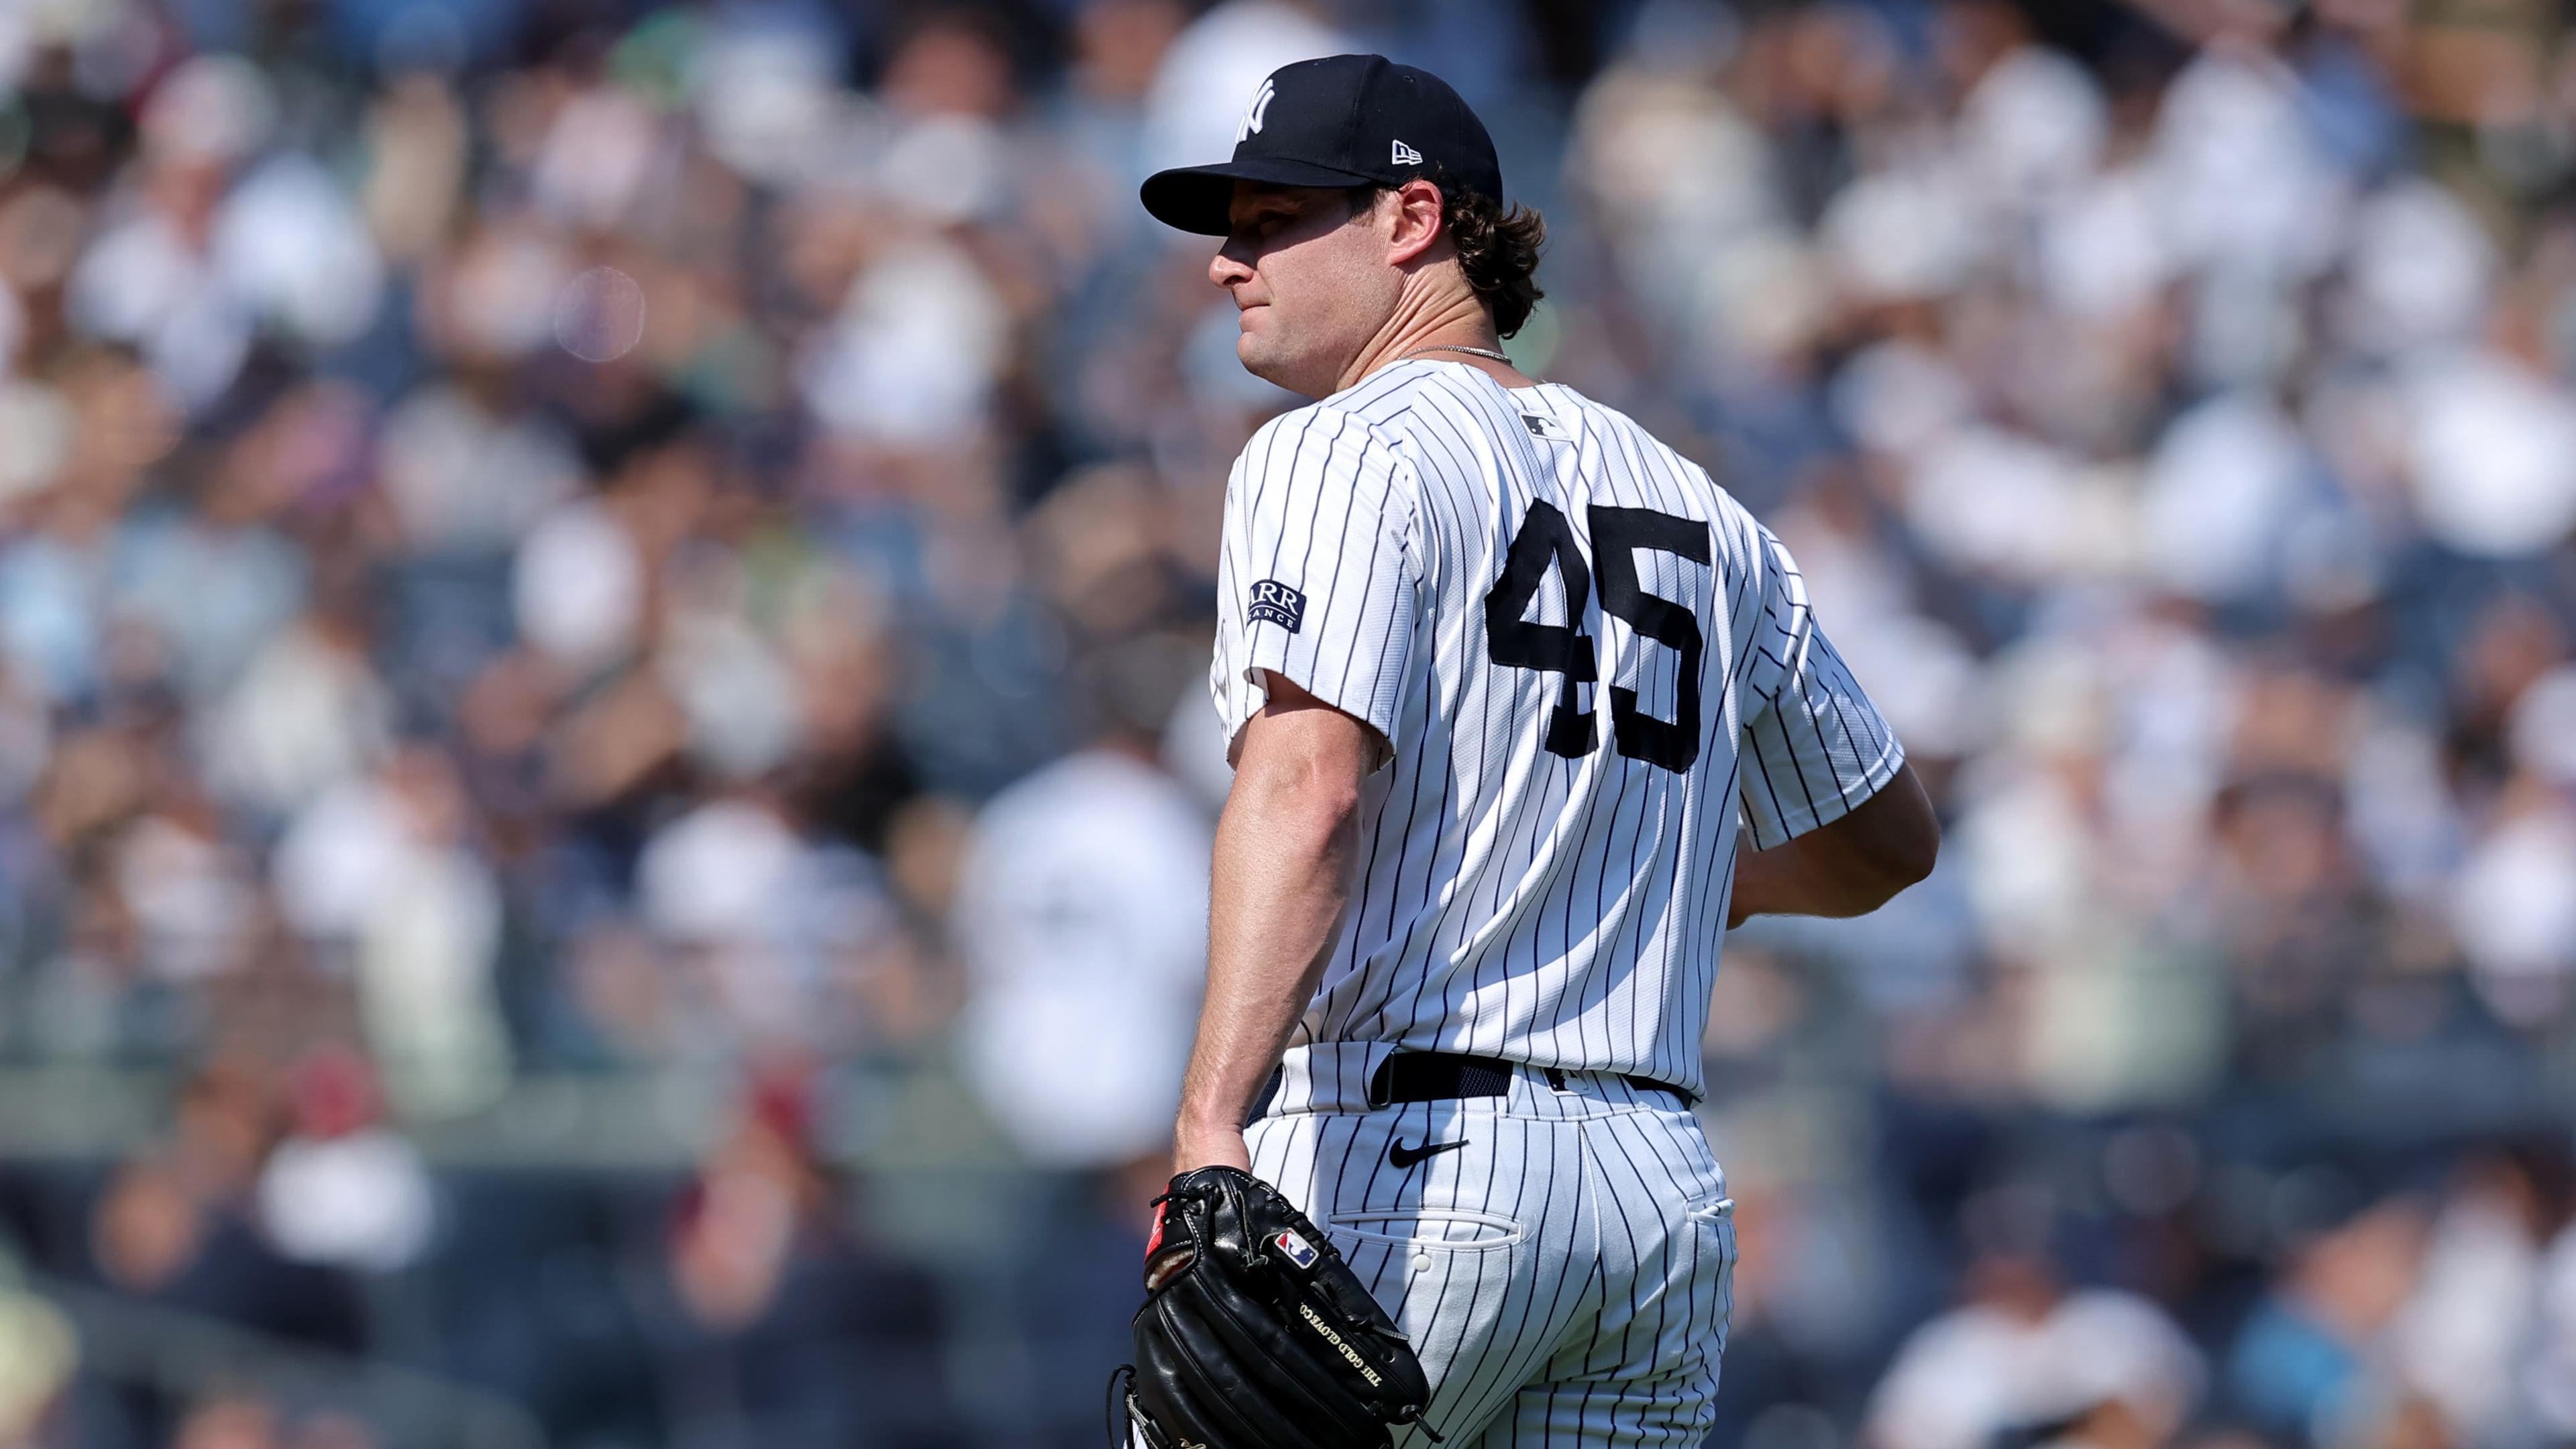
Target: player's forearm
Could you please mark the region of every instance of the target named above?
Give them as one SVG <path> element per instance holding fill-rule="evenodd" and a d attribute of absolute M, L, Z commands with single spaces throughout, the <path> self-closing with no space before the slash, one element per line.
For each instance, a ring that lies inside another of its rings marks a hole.
<path fill-rule="evenodd" d="M 1212 872 L 1210 960 L 1207 993 L 1184 1086 L 1179 1128 L 1183 1155 L 1191 1154 L 1193 1142 L 1238 1133 L 1312 994 L 1338 932 L 1356 854 L 1358 795 L 1355 782 L 1308 758 L 1247 757 L 1219 822 Z"/>
<path fill-rule="evenodd" d="M 1876 881 L 1821 869 L 1797 839 L 1773 849 L 1757 851 L 1739 849 L 1729 919 L 1730 927 L 1756 915 L 1858 916 L 1876 909 L 1897 891 Z"/>
<path fill-rule="evenodd" d="M 1867 914 L 1930 873 L 1937 857 L 1941 829 L 1928 797 L 1909 763 L 1875 795 L 1833 823 L 1768 850 L 1738 850 L 1729 920 L 1730 928 L 1751 916 L 1780 914 L 1843 917 Z"/>

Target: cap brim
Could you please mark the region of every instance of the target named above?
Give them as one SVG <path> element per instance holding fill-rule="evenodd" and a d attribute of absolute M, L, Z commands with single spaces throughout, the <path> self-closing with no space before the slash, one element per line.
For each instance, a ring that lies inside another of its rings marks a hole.
<path fill-rule="evenodd" d="M 1230 233 L 1229 210 L 1236 182 L 1245 181 L 1281 186 L 1343 187 L 1375 182 L 1374 177 L 1313 163 L 1282 158 L 1255 158 L 1234 162 L 1161 171 L 1148 178 L 1140 188 L 1140 200 L 1150 215 L 1176 229 L 1201 235 L 1224 236 Z"/>

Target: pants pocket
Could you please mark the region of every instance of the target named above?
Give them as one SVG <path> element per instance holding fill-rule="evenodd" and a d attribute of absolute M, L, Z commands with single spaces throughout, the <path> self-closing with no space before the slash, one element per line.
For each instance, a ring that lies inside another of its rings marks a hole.
<path fill-rule="evenodd" d="M 1461 1208 L 1409 1208 L 1380 1211 L 1357 1211 L 1327 1216 L 1322 1223 L 1329 1234 L 1399 1251 L 1474 1251 L 1507 1248 L 1524 1240 L 1522 1225 L 1502 1215 Z"/>
<path fill-rule="evenodd" d="M 1713 1359 L 1722 1351 L 1734 1302 L 1733 1274 L 1738 1261 L 1738 1242 L 1734 1217 L 1735 1200 L 1728 1196 L 1692 1209 L 1688 1215 L 1690 1230 L 1698 1240 L 1700 1256 L 1695 1272 L 1704 1280 L 1713 1277 L 1718 1288 Z"/>

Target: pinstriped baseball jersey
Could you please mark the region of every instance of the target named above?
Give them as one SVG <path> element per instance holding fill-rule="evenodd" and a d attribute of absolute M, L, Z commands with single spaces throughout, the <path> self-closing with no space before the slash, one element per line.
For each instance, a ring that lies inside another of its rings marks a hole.
<path fill-rule="evenodd" d="M 1260 708 L 1273 672 L 1375 728 L 1386 751 L 1363 791 L 1359 872 L 1341 937 L 1291 1046 L 1361 1043 L 1631 1074 L 1701 1091 L 1700 1046 L 1724 931 L 1739 824 L 1765 849 L 1839 817 L 1895 776 L 1901 747 L 1815 622 L 1798 572 L 1779 542 L 1698 468 L 1621 415 L 1559 384 L 1509 389 L 1470 365 L 1422 359 L 1385 367 L 1351 389 L 1273 420 L 1249 441 L 1229 482 L 1212 691 L 1230 737 Z M 1292 1054 L 1317 1063 L 1379 1060 L 1372 1051 Z M 1290 1072 L 1283 1109 L 1321 1090 Z"/>

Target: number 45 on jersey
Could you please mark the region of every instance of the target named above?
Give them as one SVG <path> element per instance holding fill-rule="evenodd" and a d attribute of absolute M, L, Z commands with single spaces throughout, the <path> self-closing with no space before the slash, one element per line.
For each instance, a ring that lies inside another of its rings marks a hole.
<path fill-rule="evenodd" d="M 1704 522 L 1648 509 L 1589 504 L 1584 510 L 1600 571 L 1597 582 L 1585 562 L 1573 526 L 1562 511 L 1542 499 L 1532 504 L 1508 548 L 1502 573 L 1486 600 L 1489 654 L 1495 664 L 1562 674 L 1565 679 L 1544 740 L 1550 753 L 1578 759 L 1595 750 L 1598 732 L 1593 715 L 1577 708 L 1577 686 L 1599 678 L 1593 638 L 1582 632 L 1583 600 L 1596 584 L 1603 612 L 1629 623 L 1639 636 L 1676 650 L 1680 663 L 1674 721 L 1659 720 L 1639 709 L 1636 690 L 1613 685 L 1608 692 L 1617 753 L 1674 772 L 1688 771 L 1700 754 L 1700 683 L 1704 640 L 1693 610 L 1644 590 L 1635 565 L 1635 550 L 1650 549 L 1706 565 L 1712 560 L 1708 526 Z M 1566 625 L 1540 624 L 1525 618 L 1553 560 L 1566 588 Z"/>

